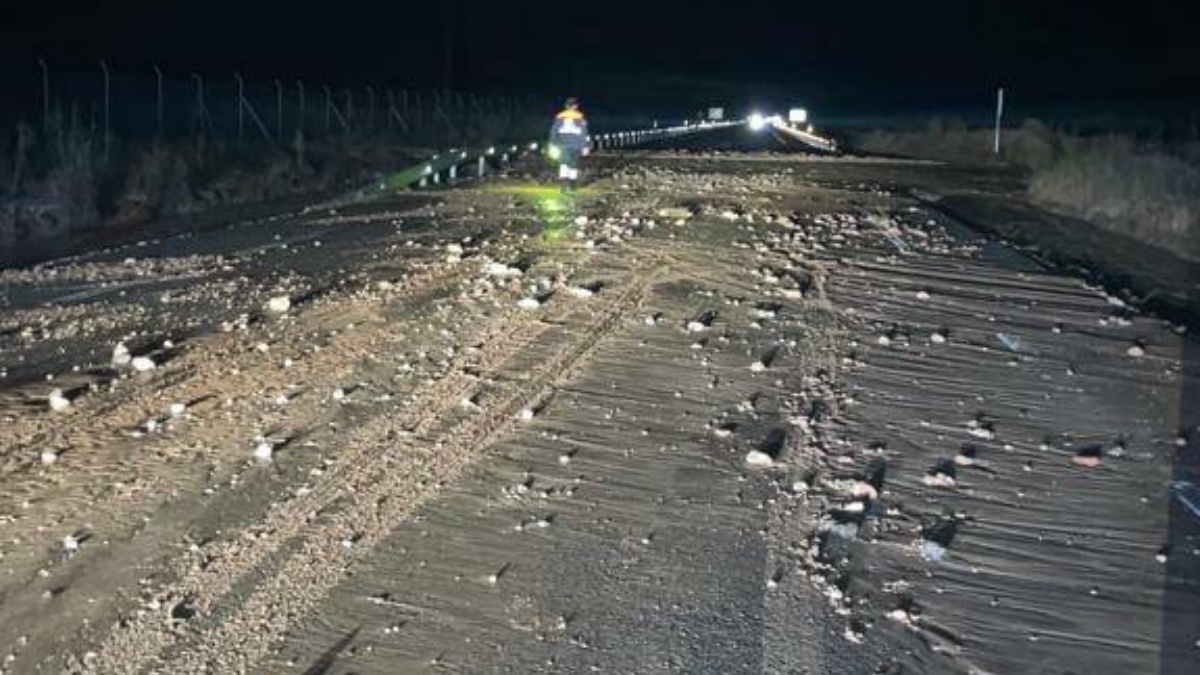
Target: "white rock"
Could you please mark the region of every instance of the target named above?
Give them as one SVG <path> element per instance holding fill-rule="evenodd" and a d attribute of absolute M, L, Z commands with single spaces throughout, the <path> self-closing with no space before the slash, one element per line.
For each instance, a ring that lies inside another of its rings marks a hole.
<path fill-rule="evenodd" d="M 992 440 L 996 437 L 994 431 L 985 427 L 979 426 L 974 426 L 967 431 L 971 436 L 985 440 Z"/>
<path fill-rule="evenodd" d="M 53 450 L 43 450 L 40 454 L 40 460 L 43 465 L 48 466 L 56 463 L 59 454 Z"/>
<path fill-rule="evenodd" d="M 331 394 L 331 400 L 340 402 L 344 400 L 346 396 L 344 389 L 340 388 L 335 388 Z"/>
<path fill-rule="evenodd" d="M 254 458 L 259 461 L 271 461 L 273 454 L 273 447 L 271 443 L 265 440 L 259 442 L 256 446 L 253 453 Z"/>
<path fill-rule="evenodd" d="M 54 389 L 49 395 L 48 400 L 50 409 L 55 412 L 61 412 L 70 408 L 71 404 L 70 400 L 65 397 L 60 389 Z"/>
<path fill-rule="evenodd" d="M 939 561 L 943 560 L 946 554 L 946 549 L 936 542 L 928 540 L 922 540 L 919 546 L 919 551 L 922 558 L 928 561 Z"/>
<path fill-rule="evenodd" d="M 923 301 L 928 301 L 931 297 L 929 293 L 923 290 L 916 293 L 916 299 Z"/>
<path fill-rule="evenodd" d="M 484 273 L 489 276 L 502 279 L 520 278 L 524 273 L 518 268 L 511 267 L 502 263 L 493 262 L 489 262 L 484 265 Z"/>
<path fill-rule="evenodd" d="M 283 314 L 288 312 L 291 307 L 291 302 L 289 296 L 276 296 L 269 299 L 267 306 L 268 311 L 274 314 Z"/>
<path fill-rule="evenodd" d="M 877 340 L 877 343 L 881 346 L 889 346 L 891 343 L 891 339 L 886 335 L 880 335 Z"/>
<path fill-rule="evenodd" d="M 771 456 L 764 452 L 756 450 L 752 450 L 745 455 L 745 462 L 749 467 L 765 469 L 774 466 L 774 461 Z"/>
<path fill-rule="evenodd" d="M 155 370 L 157 364 L 150 357 L 140 356 L 132 358 L 130 364 L 135 371 L 143 373 Z"/>
<path fill-rule="evenodd" d="M 535 414 L 532 408 L 527 407 L 521 409 L 518 414 L 518 419 L 523 422 L 528 422 L 534 419 Z"/>
<path fill-rule="evenodd" d="M 584 226 L 588 224 L 589 220 L 588 216 L 584 215 L 580 215 L 574 219 L 574 223 L 578 226 Z"/>
<path fill-rule="evenodd" d="M 177 418 L 183 416 L 186 412 L 186 405 L 182 403 L 172 403 L 168 409 L 168 414 L 172 417 Z"/>
<path fill-rule="evenodd" d="M 1145 356 L 1145 352 L 1144 348 L 1139 345 L 1133 345 L 1127 349 L 1127 355 L 1134 358 L 1140 358 Z"/>
<path fill-rule="evenodd" d="M 80 542 L 74 535 L 66 535 L 62 541 L 63 548 L 68 552 L 74 552 L 78 550 L 80 546 Z"/>
<path fill-rule="evenodd" d="M 887 613 L 887 618 L 907 626 L 911 626 L 913 623 L 913 616 L 903 609 L 897 609 Z"/>
<path fill-rule="evenodd" d="M 537 298 L 531 297 L 525 297 L 518 301 L 517 305 L 520 309 L 529 310 L 533 310 L 537 309 L 541 306 L 541 302 Z"/>
<path fill-rule="evenodd" d="M 708 330 L 708 326 L 703 323 L 699 321 L 689 321 L 685 328 L 689 332 L 702 332 Z"/>
<path fill-rule="evenodd" d="M 923 482 L 926 486 L 947 488 L 954 487 L 956 483 L 955 479 L 951 476 L 938 472 L 940 473 L 927 474 L 922 478 Z"/>
<path fill-rule="evenodd" d="M 945 335 L 939 332 L 936 332 L 931 335 L 930 339 L 932 343 L 937 344 L 943 344 L 947 341 Z"/>
<path fill-rule="evenodd" d="M 577 298 L 589 298 L 595 295 L 594 291 L 584 287 L 572 286 L 567 289 L 567 291 L 570 295 Z"/>
<path fill-rule="evenodd" d="M 760 359 L 751 364 L 750 369 L 752 372 L 757 373 L 763 372 L 766 368 L 766 366 Z"/>
<path fill-rule="evenodd" d="M 113 348 L 112 361 L 112 365 L 115 367 L 125 367 L 130 365 L 132 357 L 127 347 L 123 343 L 119 343 Z"/>

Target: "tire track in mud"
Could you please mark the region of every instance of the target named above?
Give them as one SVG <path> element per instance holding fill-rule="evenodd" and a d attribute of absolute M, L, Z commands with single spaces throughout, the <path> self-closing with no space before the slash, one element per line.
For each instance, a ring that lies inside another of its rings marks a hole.
<path fill-rule="evenodd" d="M 341 580 L 344 575 L 420 503 L 456 477 L 513 424 L 520 408 L 540 403 L 642 302 L 662 261 L 650 256 L 640 262 L 627 279 L 626 286 L 599 307 L 591 307 L 594 318 L 578 338 L 564 345 L 521 377 L 500 384 L 478 412 L 430 439 L 420 435 L 460 404 L 463 394 L 489 375 L 497 375 L 509 357 L 534 341 L 549 324 L 527 320 L 515 329 L 508 314 L 490 323 L 491 338 L 473 360 L 480 374 L 467 376 L 465 368 L 417 395 L 418 404 L 404 417 L 377 419 L 353 438 L 336 471 L 329 472 L 311 493 L 281 505 L 249 535 L 227 542 L 218 559 L 201 569 L 187 572 L 168 594 L 164 606 L 192 602 L 202 617 L 241 580 L 259 569 L 269 556 L 287 546 L 286 556 L 227 617 L 188 635 L 174 630 L 158 615 L 143 615 L 123 623 L 107 639 L 99 652 L 73 662 L 67 672 L 82 673 L 194 672 L 246 672 L 292 624 L 309 611 Z"/>
<path fill-rule="evenodd" d="M 279 342 L 273 343 L 273 356 L 266 358 L 248 347 L 246 334 L 222 334 L 203 338 L 146 386 L 132 383 L 114 396 L 97 396 L 95 405 L 78 409 L 64 419 L 52 420 L 48 414 L 25 424 L 25 434 L 8 451 L 0 478 L 7 486 L 0 507 L 41 523 L 68 523 L 88 520 L 93 531 L 102 531 L 108 523 L 131 522 L 195 475 L 181 470 L 175 460 L 195 456 L 198 448 L 242 448 L 248 441 L 246 428 L 254 428 L 262 414 L 258 393 L 299 384 L 303 391 L 311 391 L 318 381 L 340 378 L 351 372 L 389 329 L 387 322 L 370 322 L 363 330 L 341 333 L 321 348 L 307 353 L 302 347 L 312 329 L 372 314 L 380 307 L 451 283 L 461 272 L 461 268 L 442 268 L 415 275 L 408 283 L 377 299 L 337 298 L 327 305 L 315 306 L 294 318 L 297 331 L 288 326 Z M 122 448 L 115 455 L 108 446 L 114 441 L 130 443 L 122 434 L 141 425 L 148 419 L 162 417 L 165 402 L 188 402 L 190 420 L 170 433 Z M 42 560 L 39 547 L 26 546 L 6 558 L 10 580 L 28 579 Z M 38 448 L 71 448 L 52 466 L 38 471 Z M 284 369 L 278 364 L 286 355 L 296 358 L 293 367 Z M 107 509 L 84 511 L 101 498 Z M 47 527 L 42 535 L 50 542 L 57 527 Z M 54 499 L 42 499 L 48 491 L 54 491 Z M 234 407 L 222 407 L 224 401 L 235 401 Z M 36 511 L 21 507 L 32 503 Z"/>

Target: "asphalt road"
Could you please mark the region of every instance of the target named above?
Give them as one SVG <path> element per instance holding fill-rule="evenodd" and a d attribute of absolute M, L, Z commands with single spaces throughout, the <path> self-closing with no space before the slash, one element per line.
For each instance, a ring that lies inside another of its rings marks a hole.
<path fill-rule="evenodd" d="M 1195 344 L 1170 324 L 968 228 L 929 204 L 930 193 L 1017 194 L 1021 186 L 1007 173 L 910 162 L 805 157 L 769 136 L 731 129 L 703 139 L 592 158 L 586 188 L 569 200 L 536 183 L 541 167 L 434 192 L 364 195 L 0 273 L 0 353 L 9 376 L 0 404 L 0 673 L 425 673 L 1184 673 L 1197 665 L 1196 522 L 1178 482 L 1195 479 Z M 156 365 L 141 374 L 111 361 L 118 342 Z M 66 410 L 50 410 L 54 388 L 70 401 Z"/>

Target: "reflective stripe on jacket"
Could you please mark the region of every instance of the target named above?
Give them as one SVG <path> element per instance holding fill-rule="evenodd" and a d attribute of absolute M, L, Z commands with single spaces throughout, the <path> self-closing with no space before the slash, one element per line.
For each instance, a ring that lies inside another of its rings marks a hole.
<path fill-rule="evenodd" d="M 582 150 L 590 146 L 590 140 L 586 119 L 582 113 L 577 110 L 565 109 L 556 115 L 555 119 L 550 131 L 550 143 L 569 150 Z"/>

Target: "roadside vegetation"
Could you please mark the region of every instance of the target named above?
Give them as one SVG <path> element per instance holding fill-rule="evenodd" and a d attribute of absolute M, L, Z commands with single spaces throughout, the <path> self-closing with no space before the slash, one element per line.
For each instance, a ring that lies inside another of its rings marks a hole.
<path fill-rule="evenodd" d="M 1055 212 L 1076 217 L 1172 251 L 1190 259 L 1200 261 L 1200 140 L 1165 141 L 1113 134 L 1081 136 L 1054 129 L 1033 119 L 1014 129 L 1005 129 L 1000 156 L 992 155 L 993 138 L 991 129 L 972 129 L 958 121 L 932 120 L 926 129 L 915 131 L 875 131 L 858 136 L 853 142 L 857 150 L 878 154 L 923 158 L 962 163 L 1005 163 L 1028 171 L 1028 194 L 1033 201 Z"/>
<path fill-rule="evenodd" d="M 199 137 L 181 140 L 129 143 L 113 142 L 106 155 L 103 139 L 76 120 L 56 115 L 44 133 L 22 124 L 8 144 L 0 144 L 0 250 L 39 239 L 199 213 L 218 207 L 262 202 L 305 193 L 320 193 L 353 181 L 364 181 L 376 171 L 401 164 L 413 156 L 413 150 L 367 142 L 308 143 L 300 135 L 284 146 L 248 145 Z"/>

